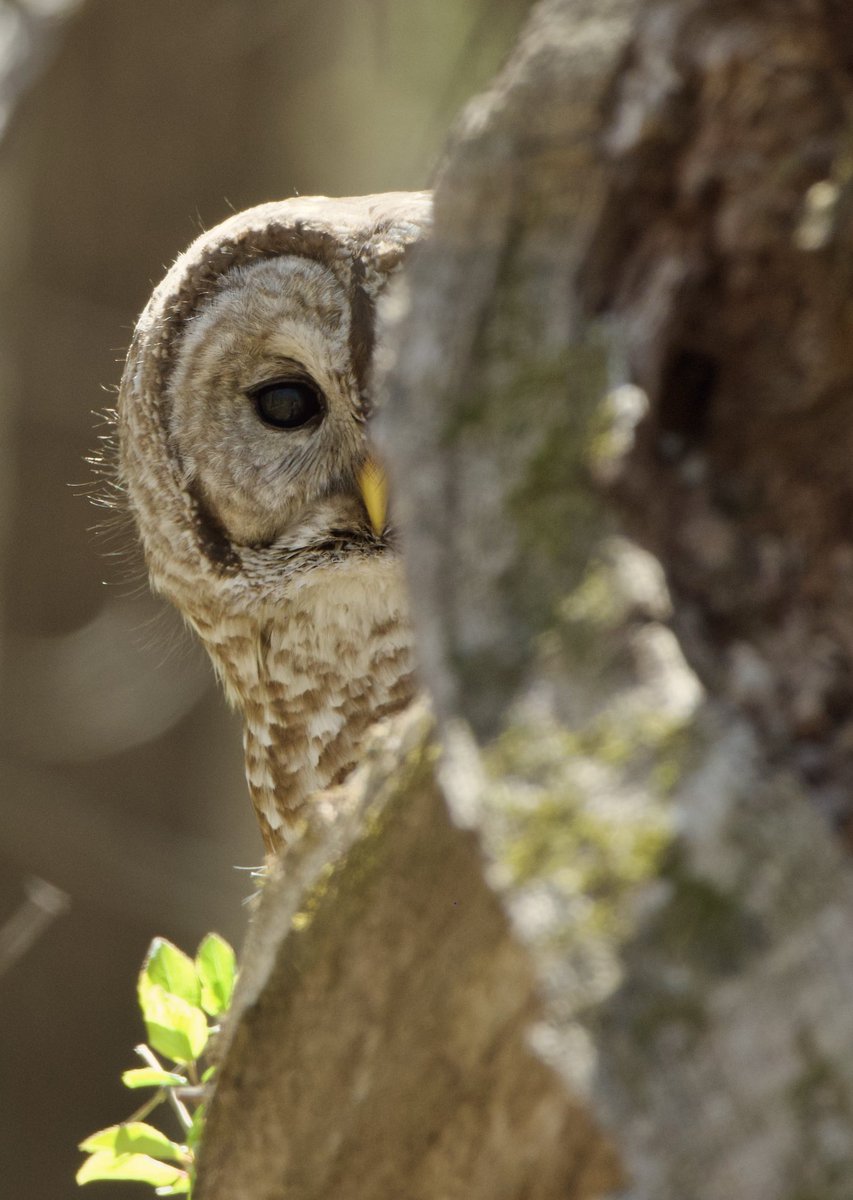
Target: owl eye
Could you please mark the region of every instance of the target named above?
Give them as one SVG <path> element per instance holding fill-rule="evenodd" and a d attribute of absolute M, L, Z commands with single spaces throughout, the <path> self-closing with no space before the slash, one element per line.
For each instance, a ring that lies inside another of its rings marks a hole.
<path fill-rule="evenodd" d="M 259 419 L 266 425 L 280 429 L 297 429 L 318 421 L 324 414 L 325 408 L 321 393 L 314 385 L 301 380 L 270 382 L 250 392 Z"/>

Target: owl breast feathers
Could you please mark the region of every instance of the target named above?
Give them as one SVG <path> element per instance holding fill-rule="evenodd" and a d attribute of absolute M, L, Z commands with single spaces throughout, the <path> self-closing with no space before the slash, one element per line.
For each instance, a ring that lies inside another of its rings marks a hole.
<path fill-rule="evenodd" d="M 119 478 L 140 532 L 152 584 L 177 606 L 202 639 L 229 698 L 243 712 L 246 768 L 250 792 L 267 849 L 276 850 L 310 795 L 343 779 L 354 766 L 369 725 L 409 703 L 414 690 L 411 642 L 401 564 L 385 530 L 368 514 L 359 480 L 370 455 L 367 437 L 377 300 L 387 281 L 429 225 L 430 203 L 426 193 L 393 193 L 349 199 L 301 198 L 259 206 L 233 217 L 197 240 L 168 273 L 139 319 L 119 395 Z"/>

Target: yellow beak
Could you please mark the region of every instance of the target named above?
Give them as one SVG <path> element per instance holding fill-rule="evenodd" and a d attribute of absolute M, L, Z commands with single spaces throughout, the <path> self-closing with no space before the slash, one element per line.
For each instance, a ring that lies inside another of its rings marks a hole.
<path fill-rule="evenodd" d="M 388 488 L 385 472 L 375 459 L 368 458 L 361 469 L 357 482 L 375 534 L 380 537 L 384 529 L 386 521 Z"/>

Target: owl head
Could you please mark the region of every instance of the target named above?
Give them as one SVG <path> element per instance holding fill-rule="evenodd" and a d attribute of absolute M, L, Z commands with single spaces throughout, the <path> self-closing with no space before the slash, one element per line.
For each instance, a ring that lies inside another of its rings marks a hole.
<path fill-rule="evenodd" d="M 426 193 L 394 193 L 346 199 L 300 198 L 262 205 L 234 216 L 198 239 L 178 260 L 155 291 L 136 329 L 121 386 L 118 409 L 121 481 L 140 530 L 152 582 L 193 619 L 239 590 L 241 604 L 247 603 L 247 589 L 267 598 L 309 570 L 386 550 L 386 541 L 366 511 L 361 475 L 369 454 L 366 425 L 371 410 L 370 375 L 376 336 L 376 304 L 387 281 L 428 225 L 430 204 Z"/>

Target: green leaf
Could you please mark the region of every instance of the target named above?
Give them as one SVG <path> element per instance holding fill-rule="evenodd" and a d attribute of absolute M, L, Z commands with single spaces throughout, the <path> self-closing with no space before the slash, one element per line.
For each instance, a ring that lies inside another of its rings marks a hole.
<path fill-rule="evenodd" d="M 201 942 L 196 956 L 195 965 L 198 977 L 201 983 L 201 1005 L 212 1016 L 218 1016 L 226 1011 L 230 1006 L 236 975 L 236 960 L 233 948 L 218 934 L 210 933 Z"/>
<path fill-rule="evenodd" d="M 186 1086 L 187 1080 L 182 1075 L 164 1070 L 157 1070 L 153 1068 L 140 1068 L 126 1070 L 121 1077 L 126 1087 L 133 1089 L 145 1087 L 155 1087 Z"/>
<path fill-rule="evenodd" d="M 183 1064 L 197 1059 L 208 1041 L 208 1028 L 205 1016 L 201 1009 L 170 993 L 158 984 L 150 983 L 140 987 L 140 1001 L 150 1044 L 154 1050 L 179 1064 Z"/>
<path fill-rule="evenodd" d="M 206 1083 L 213 1079 L 217 1069 L 216 1064 L 212 1064 L 206 1068 L 201 1077 L 201 1083 Z"/>
<path fill-rule="evenodd" d="M 198 1006 L 200 1002 L 200 983 L 195 965 L 190 957 L 166 939 L 156 937 L 151 944 L 140 977 L 140 993 L 147 984 L 160 985 L 166 992 L 179 997 L 191 1005 Z"/>
<path fill-rule="evenodd" d="M 156 1158 L 181 1161 L 185 1158 L 184 1148 L 172 1141 L 158 1129 L 146 1123 L 137 1121 L 119 1124 L 96 1132 L 85 1139 L 80 1145 L 80 1149 L 88 1152 L 109 1151 L 115 1156 L 128 1155 L 149 1155 Z"/>
<path fill-rule="evenodd" d="M 192 1121 L 190 1126 L 186 1133 L 187 1145 L 190 1151 L 194 1153 L 197 1149 L 203 1133 L 204 1127 L 206 1104 L 200 1103 L 193 1114 Z"/>
<path fill-rule="evenodd" d="M 147 1183 L 156 1187 L 163 1186 L 174 1186 L 188 1177 L 186 1172 L 166 1163 L 160 1162 L 144 1154 L 115 1154 L 110 1150 L 102 1150 L 94 1153 L 85 1161 L 76 1174 L 76 1182 L 81 1185 L 97 1180 L 129 1180 Z"/>

